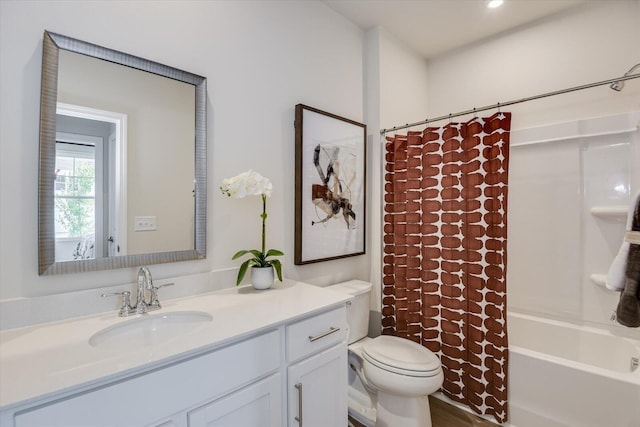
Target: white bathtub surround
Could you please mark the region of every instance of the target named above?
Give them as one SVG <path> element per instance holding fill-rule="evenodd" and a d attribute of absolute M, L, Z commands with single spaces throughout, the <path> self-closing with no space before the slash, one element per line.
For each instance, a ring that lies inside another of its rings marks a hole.
<path fill-rule="evenodd" d="M 575 427 L 628 426 L 640 425 L 640 371 L 631 372 L 631 365 L 640 355 L 640 331 L 620 326 L 611 321 L 611 315 L 618 303 L 619 295 L 604 287 L 604 278 L 624 237 L 626 212 L 622 213 L 621 206 L 629 206 L 631 194 L 640 190 L 636 165 L 640 163 L 640 112 L 612 115 L 512 131 L 511 168 L 509 202 L 509 312 L 507 321 L 510 341 L 509 381 L 510 421 L 515 426 Z"/>
<path fill-rule="evenodd" d="M 635 165 L 640 164 L 640 112 L 590 118 L 513 131 L 511 141 L 511 156 L 508 227 L 510 236 L 508 277 L 509 289 L 509 309 L 551 318 L 560 318 L 581 323 L 597 324 L 604 328 L 622 328 L 609 320 L 618 303 L 619 295 L 597 284 L 607 272 L 624 238 L 626 212 L 621 214 L 621 206 L 630 206 L 630 196 L 640 190 L 640 176 Z"/>
<path fill-rule="evenodd" d="M 510 424 L 519 427 L 541 426 L 550 427 L 573 427 L 632 426 L 640 425 L 640 369 L 633 368 L 634 360 L 640 359 L 640 339 L 624 338 L 598 328 L 575 325 L 565 322 L 542 319 L 538 317 L 509 312 L 508 319 L 510 342 L 510 362 L 509 367 L 510 389 Z"/>
<path fill-rule="evenodd" d="M 156 314 L 197 311 L 210 314 L 214 320 L 198 327 L 197 331 L 177 337 L 172 341 L 126 349 L 89 345 L 89 338 L 98 331 L 132 319 L 119 317 L 116 309 L 108 313 L 0 332 L 0 379 L 0 410 L 4 413 L 27 403 L 36 404 L 66 397 L 70 394 L 112 383 L 146 369 L 155 368 L 190 358 L 197 354 L 234 342 L 244 337 L 274 328 L 285 321 L 292 321 L 343 304 L 350 297 L 299 282 L 286 280 L 265 291 L 256 291 L 249 285 L 181 299 L 163 300 L 163 309 Z"/>

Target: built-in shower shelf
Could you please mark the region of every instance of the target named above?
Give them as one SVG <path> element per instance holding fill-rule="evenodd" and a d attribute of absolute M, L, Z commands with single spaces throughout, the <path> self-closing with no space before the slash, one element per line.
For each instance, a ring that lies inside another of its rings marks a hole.
<path fill-rule="evenodd" d="M 592 274 L 591 273 L 590 278 L 592 282 L 599 286 L 606 287 L 606 275 L 604 274 Z"/>
<path fill-rule="evenodd" d="M 628 213 L 628 207 L 623 205 L 618 206 L 593 206 L 590 210 L 591 215 L 598 217 L 616 219 L 625 219 Z"/>

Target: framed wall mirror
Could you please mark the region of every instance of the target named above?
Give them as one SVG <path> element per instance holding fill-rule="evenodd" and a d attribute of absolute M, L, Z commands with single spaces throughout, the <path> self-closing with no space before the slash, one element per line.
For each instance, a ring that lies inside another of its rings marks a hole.
<path fill-rule="evenodd" d="M 60 274 L 128 267 L 205 258 L 206 252 L 206 78 L 145 59 L 51 32 L 44 31 L 40 131 L 39 186 L 39 275 Z"/>

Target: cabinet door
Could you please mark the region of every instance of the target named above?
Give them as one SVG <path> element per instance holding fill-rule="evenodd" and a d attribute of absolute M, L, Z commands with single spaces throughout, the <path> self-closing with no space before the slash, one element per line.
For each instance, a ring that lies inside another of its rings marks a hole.
<path fill-rule="evenodd" d="M 288 427 L 310 427 L 345 426 L 347 422 L 347 348 L 345 344 L 337 346 L 290 366 L 288 370 Z"/>
<path fill-rule="evenodd" d="M 276 374 L 266 379 L 258 382 L 188 413 L 188 427 L 282 427 L 282 395 L 280 374 Z"/>

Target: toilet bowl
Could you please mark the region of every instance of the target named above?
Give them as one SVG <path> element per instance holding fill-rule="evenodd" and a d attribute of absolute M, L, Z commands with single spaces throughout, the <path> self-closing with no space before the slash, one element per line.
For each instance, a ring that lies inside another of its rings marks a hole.
<path fill-rule="evenodd" d="M 368 327 L 370 283 L 359 281 L 350 281 L 326 288 L 332 290 L 350 294 L 355 296 L 347 310 L 349 330 L 349 415 L 360 423 L 368 427 L 432 427 L 430 413 L 428 395 L 438 390 L 443 383 L 443 374 L 439 357 L 424 347 L 407 339 L 386 335 L 373 338 L 366 337 Z"/>
<path fill-rule="evenodd" d="M 363 360 L 361 346 L 372 338 L 366 337 L 348 346 L 348 360 L 349 364 L 348 377 L 348 412 L 350 417 L 354 419 L 359 423 L 367 427 L 375 426 L 377 415 L 377 391 L 371 387 L 368 383 L 362 381 L 363 375 Z"/>

